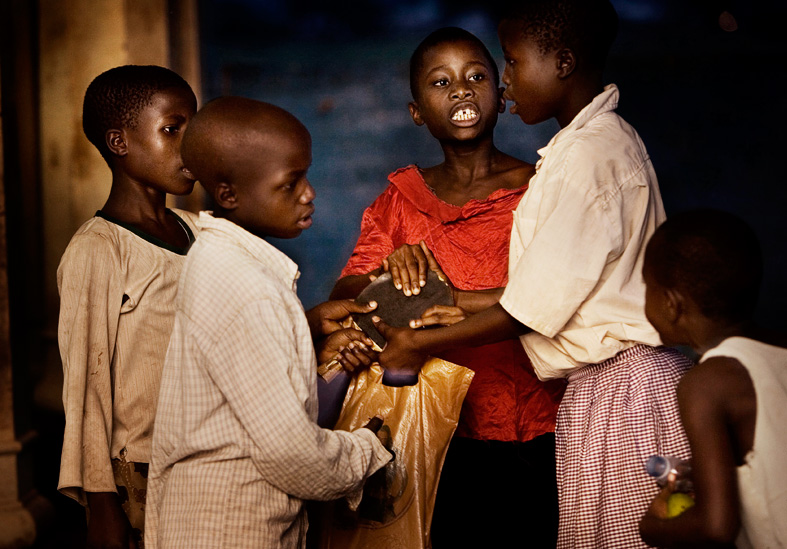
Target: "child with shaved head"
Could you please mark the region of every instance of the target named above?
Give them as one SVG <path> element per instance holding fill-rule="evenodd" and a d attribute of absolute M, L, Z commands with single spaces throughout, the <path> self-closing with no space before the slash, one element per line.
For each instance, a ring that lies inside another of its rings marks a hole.
<path fill-rule="evenodd" d="M 327 349 L 339 348 L 336 342 L 347 336 L 336 321 L 350 313 L 371 310 L 347 300 L 323 303 L 305 314 L 296 292 L 297 264 L 263 239 L 270 237 L 293 238 L 311 226 L 315 193 L 306 176 L 311 163 L 311 139 L 308 131 L 293 115 L 275 106 L 245 98 L 227 97 L 210 102 L 196 114 L 182 143 L 184 162 L 216 202 L 214 211 L 200 213 L 201 238 L 187 256 L 179 286 L 175 323 L 165 365 L 154 434 L 146 539 L 150 547 L 305 547 L 307 523 L 303 500 L 327 500 L 347 496 L 357 505 L 364 480 L 392 458 L 374 434 L 380 419 L 354 432 L 331 431 L 317 427 L 316 359 L 312 338 L 328 336 Z"/>
<path fill-rule="evenodd" d="M 714 546 L 734 543 L 737 548 L 787 547 L 787 477 L 784 473 L 784 457 L 787 452 L 787 349 L 782 341 L 756 327 L 752 321 L 762 276 L 762 257 L 756 235 L 744 221 L 729 213 L 713 210 L 699 210 L 674 216 L 659 227 L 648 244 L 643 270 L 647 290 L 646 315 L 666 343 L 688 345 L 702 355 L 700 363 L 682 378 L 677 389 L 680 413 L 692 451 L 692 475 L 696 504 L 675 518 L 667 518 L 667 499 L 674 489 L 672 482 L 660 492 L 640 524 L 640 531 L 647 544 L 661 547 Z"/>

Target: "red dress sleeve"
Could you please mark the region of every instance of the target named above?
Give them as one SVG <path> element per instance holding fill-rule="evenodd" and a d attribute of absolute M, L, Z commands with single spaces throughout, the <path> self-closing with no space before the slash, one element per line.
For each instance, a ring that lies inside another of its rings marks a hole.
<path fill-rule="evenodd" d="M 366 274 L 378 268 L 384 258 L 391 254 L 395 250 L 391 236 L 395 220 L 388 214 L 392 209 L 394 198 L 393 187 L 389 186 L 369 207 L 364 210 L 361 223 L 361 232 L 352 254 L 341 273 L 341 277 Z"/>

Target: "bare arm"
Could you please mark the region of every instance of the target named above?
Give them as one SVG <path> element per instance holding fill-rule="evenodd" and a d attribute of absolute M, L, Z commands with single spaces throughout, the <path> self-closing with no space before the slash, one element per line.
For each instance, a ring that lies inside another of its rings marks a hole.
<path fill-rule="evenodd" d="M 87 529 L 86 546 L 91 549 L 137 549 L 137 544 L 132 536 L 130 523 L 122 508 L 117 494 L 112 492 L 86 492 L 87 501 L 90 512 L 90 517 Z"/>
<path fill-rule="evenodd" d="M 353 299 L 357 297 L 374 279 L 381 274 L 381 269 L 377 269 L 367 274 L 361 275 L 350 275 L 340 278 L 336 283 L 329 297 L 330 300 Z"/>
<path fill-rule="evenodd" d="M 677 517 L 671 519 L 659 515 L 652 506 L 640 523 L 640 532 L 646 543 L 663 547 L 730 547 L 739 532 L 740 522 L 735 451 L 736 424 L 741 418 L 740 402 L 754 398 L 753 386 L 746 370 L 734 359 L 718 357 L 707 360 L 685 375 L 677 388 L 681 416 L 692 451 L 692 476 L 695 492 L 695 505 Z"/>
<path fill-rule="evenodd" d="M 394 328 L 380 322 L 376 325 L 388 342 L 378 358 L 382 366 L 391 370 L 416 371 L 429 355 L 453 348 L 478 346 L 513 338 L 528 333 L 530 329 L 512 317 L 500 304 L 497 303 L 491 307 L 469 317 L 465 320 L 450 326 L 425 330 L 415 330 L 408 328 Z"/>

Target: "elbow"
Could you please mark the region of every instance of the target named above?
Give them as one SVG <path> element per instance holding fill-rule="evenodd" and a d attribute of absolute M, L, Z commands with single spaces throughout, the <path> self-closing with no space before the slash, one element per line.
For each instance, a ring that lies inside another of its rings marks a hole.
<path fill-rule="evenodd" d="M 705 518 L 702 522 L 702 537 L 709 546 L 714 547 L 718 546 L 723 547 L 733 546 L 741 528 L 740 516 L 736 508 L 726 508 L 717 513 L 710 512 L 706 514 Z"/>
<path fill-rule="evenodd" d="M 722 546 L 729 546 L 734 543 L 738 535 L 740 528 L 740 522 L 737 520 L 715 521 L 707 525 L 705 529 L 705 537 L 707 541 L 715 545 Z"/>

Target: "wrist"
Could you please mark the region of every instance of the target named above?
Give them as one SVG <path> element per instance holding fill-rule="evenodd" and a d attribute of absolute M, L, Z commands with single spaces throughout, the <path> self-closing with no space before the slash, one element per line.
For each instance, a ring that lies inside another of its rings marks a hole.
<path fill-rule="evenodd" d="M 454 306 L 467 310 L 466 302 L 467 294 L 463 291 L 455 287 L 451 288 Z"/>
<path fill-rule="evenodd" d="M 314 339 L 320 336 L 320 328 L 321 320 L 319 312 L 316 307 L 313 308 L 306 311 L 305 310 L 305 314 L 311 335 L 313 339 Z"/>
<path fill-rule="evenodd" d="M 411 386 L 417 384 L 419 377 L 418 371 L 414 372 L 407 370 L 398 370 L 394 371 L 389 369 L 383 369 L 382 384 L 389 386 L 398 387 Z"/>

